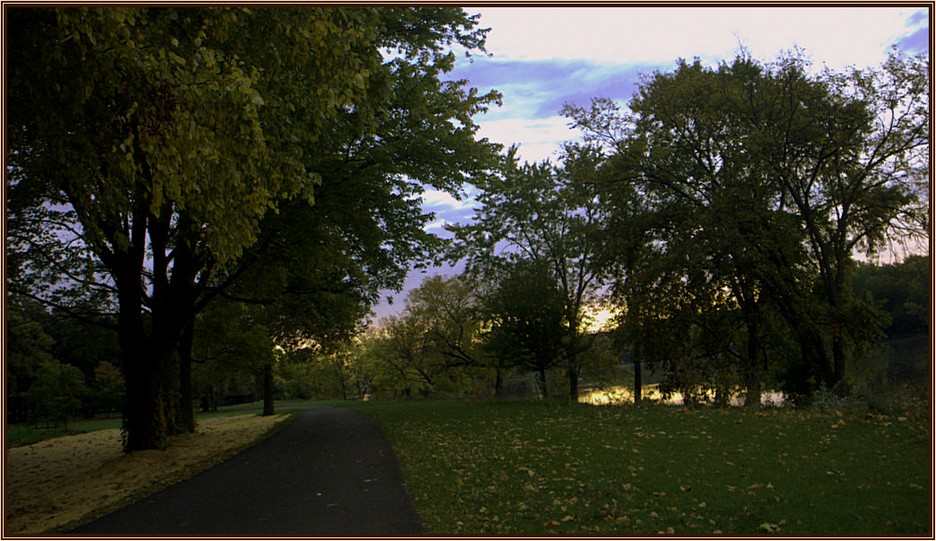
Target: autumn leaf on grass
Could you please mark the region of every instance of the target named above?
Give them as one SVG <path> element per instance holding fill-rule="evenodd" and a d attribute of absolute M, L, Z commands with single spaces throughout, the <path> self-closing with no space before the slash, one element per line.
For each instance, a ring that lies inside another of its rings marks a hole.
<path fill-rule="evenodd" d="M 773 523 L 765 522 L 760 525 L 759 528 L 764 531 L 771 534 L 779 533 L 782 525 L 786 523 L 786 520 L 782 520 L 778 523 Z"/>

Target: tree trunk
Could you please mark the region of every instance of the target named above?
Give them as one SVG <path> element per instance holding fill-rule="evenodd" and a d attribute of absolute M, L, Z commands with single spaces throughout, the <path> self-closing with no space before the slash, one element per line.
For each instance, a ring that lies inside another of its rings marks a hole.
<path fill-rule="evenodd" d="M 263 378 L 263 386 L 264 390 L 263 395 L 263 416 L 275 415 L 274 396 L 273 361 L 269 361 L 264 365 Z"/>
<path fill-rule="evenodd" d="M 746 394 L 744 407 L 750 410 L 760 408 L 762 396 L 760 365 L 758 361 L 758 356 L 760 349 L 759 340 L 755 333 L 749 332 L 747 347 L 746 388 Z"/>
<path fill-rule="evenodd" d="M 579 374 L 571 365 L 567 370 L 567 374 L 569 381 L 569 397 L 570 401 L 574 403 L 579 401 Z"/>
<path fill-rule="evenodd" d="M 191 324 L 184 329 L 178 348 L 179 360 L 179 381 L 180 385 L 179 396 L 179 403 L 176 413 L 176 429 L 182 433 L 194 433 L 196 429 L 196 420 L 194 400 L 194 392 L 192 380 L 192 351 L 194 335 L 194 324 Z"/>
<path fill-rule="evenodd" d="M 538 378 L 539 378 L 542 397 L 544 400 L 548 400 L 549 396 L 548 393 L 546 377 L 545 370 L 541 368 L 538 373 Z"/>
<path fill-rule="evenodd" d="M 155 449 L 164 449 L 168 447 L 168 424 L 166 416 L 165 387 L 165 375 L 171 353 L 167 351 L 156 351 L 144 352 L 141 347 L 140 355 L 130 359 L 125 355 L 124 361 L 126 390 L 126 407 L 123 426 L 124 436 L 124 450 L 128 452 Z"/>
<path fill-rule="evenodd" d="M 832 377 L 829 383 L 829 388 L 833 387 L 844 380 L 845 374 L 845 367 L 846 361 L 845 356 L 844 339 L 840 329 L 837 329 L 832 340 L 833 365 L 832 370 Z"/>
<path fill-rule="evenodd" d="M 748 320 L 747 325 L 748 331 L 747 335 L 746 368 L 746 395 L 744 404 L 745 408 L 751 410 L 760 408 L 762 391 L 761 386 L 761 373 L 759 359 L 759 354 L 761 349 L 760 342 L 760 326 L 758 321 L 759 315 L 753 307 L 748 313 L 747 318 Z"/>
<path fill-rule="evenodd" d="M 502 371 L 500 367 L 495 367 L 495 383 L 494 394 L 495 398 L 502 398 L 503 394 L 503 378 Z"/>
<path fill-rule="evenodd" d="M 118 324 L 122 366 L 125 383 L 125 403 L 123 425 L 124 452 L 155 449 L 165 449 L 168 445 L 168 427 L 164 397 L 166 378 L 176 343 L 155 339 L 157 324 L 153 322 L 148 336 L 143 316 L 139 276 L 133 265 L 126 265 L 124 273 L 117 273 L 119 307 Z"/>
<path fill-rule="evenodd" d="M 636 405 L 642 401 L 642 369 L 641 362 L 638 356 L 634 355 L 634 365 L 634 401 Z"/>

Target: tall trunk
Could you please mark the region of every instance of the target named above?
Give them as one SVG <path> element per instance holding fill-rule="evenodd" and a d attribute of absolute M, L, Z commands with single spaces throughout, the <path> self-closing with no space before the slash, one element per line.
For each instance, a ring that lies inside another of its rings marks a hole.
<path fill-rule="evenodd" d="M 762 390 L 761 385 L 761 366 L 758 361 L 758 357 L 760 350 L 760 343 L 757 326 L 753 328 L 749 327 L 747 342 L 746 363 L 746 397 L 744 405 L 746 409 L 758 409 L 761 405 Z"/>
<path fill-rule="evenodd" d="M 214 387 L 211 383 L 206 386 L 205 394 L 202 397 L 202 412 L 212 412 L 217 411 L 217 406 Z"/>
<path fill-rule="evenodd" d="M 827 386 L 831 386 L 833 375 L 826 348 L 825 342 L 819 330 L 813 325 L 809 324 L 795 329 L 800 343 L 800 349 L 802 357 L 806 364 L 815 370 L 818 369 L 814 374 Z"/>
<path fill-rule="evenodd" d="M 569 384 L 569 400 L 574 403 L 578 402 L 579 398 L 579 367 L 578 357 L 580 352 L 583 351 L 583 337 L 576 330 L 578 323 L 578 318 L 572 319 L 572 316 L 578 312 L 577 308 L 573 313 L 567 315 L 570 321 L 569 338 L 565 349 L 566 363 L 566 372 Z"/>
<path fill-rule="evenodd" d="M 337 371 L 338 383 L 340 387 L 342 398 L 344 400 L 348 400 L 348 380 L 345 376 L 344 370 L 339 366 Z"/>
<path fill-rule="evenodd" d="M 495 367 L 495 385 L 494 394 L 495 398 L 501 398 L 503 395 L 503 378 L 502 371 L 500 367 Z"/>
<path fill-rule="evenodd" d="M 115 260 L 115 277 L 117 282 L 119 307 L 118 324 L 122 366 L 125 385 L 125 400 L 123 426 L 124 452 L 154 449 L 165 449 L 168 445 L 168 429 L 163 394 L 166 373 L 171 361 L 174 344 L 166 345 L 165 341 L 152 339 L 154 330 L 148 335 L 143 315 L 140 273 L 143 266 L 134 264 L 142 261 L 142 253 L 125 253 Z"/>
<path fill-rule="evenodd" d="M 265 364 L 263 372 L 263 416 L 275 415 L 274 396 L 273 360 L 270 360 Z"/>
<path fill-rule="evenodd" d="M 172 351 L 164 348 L 155 351 L 147 348 L 139 348 L 139 352 L 131 357 L 125 351 L 123 360 L 126 386 L 126 406 L 124 418 L 124 448 L 125 452 L 154 449 L 165 449 L 168 445 L 169 430 L 166 416 L 165 387 L 166 372 L 169 365 Z"/>
<path fill-rule="evenodd" d="M 194 324 L 190 324 L 183 331 L 178 348 L 179 360 L 179 404 L 176 410 L 176 429 L 182 433 L 194 433 L 196 429 L 196 421 L 193 384 L 192 379 L 192 351 L 194 335 Z"/>
<path fill-rule="evenodd" d="M 538 376 L 543 399 L 546 400 L 549 398 L 547 384 L 545 370 L 540 368 L 538 372 Z"/>
<path fill-rule="evenodd" d="M 635 404 L 641 403 L 642 397 L 642 369 L 641 362 L 638 356 L 634 355 L 633 365 L 634 363 L 634 389 L 633 391 Z"/>
<path fill-rule="evenodd" d="M 739 285 L 738 296 L 741 300 L 743 317 L 747 332 L 745 363 L 745 375 L 746 397 L 744 405 L 746 409 L 760 409 L 762 392 L 761 385 L 761 365 L 759 358 L 761 347 L 760 333 L 762 328 L 761 323 L 763 315 L 753 292 L 748 288 L 744 288 Z"/>
<path fill-rule="evenodd" d="M 845 343 L 845 333 L 848 325 L 845 314 L 845 309 L 850 293 L 848 277 L 851 260 L 843 246 L 847 243 L 845 230 L 840 226 L 835 244 L 834 257 L 834 266 L 831 279 L 827 281 L 828 295 L 834 321 L 832 328 L 832 357 L 831 378 L 827 385 L 831 388 L 844 380 L 846 364 Z"/>
<path fill-rule="evenodd" d="M 846 363 L 844 342 L 845 340 L 840 329 L 837 329 L 833 335 L 832 344 L 833 363 L 832 372 L 832 377 L 829 383 L 829 387 L 832 387 L 843 381 L 845 376 L 845 367 Z"/>

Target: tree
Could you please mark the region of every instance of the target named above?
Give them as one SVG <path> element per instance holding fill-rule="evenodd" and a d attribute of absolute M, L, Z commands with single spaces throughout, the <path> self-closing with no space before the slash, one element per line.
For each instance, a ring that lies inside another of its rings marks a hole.
<path fill-rule="evenodd" d="M 413 80 L 433 80 L 453 62 L 445 47 L 483 48 L 484 32 L 460 10 L 438 8 L 398 9 L 219 9 L 12 9 L 10 46 L 22 52 L 11 59 L 9 96 L 17 112 L 8 116 L 11 206 L 15 230 L 10 251 L 26 275 L 33 277 L 19 292 L 70 309 L 78 298 L 109 298 L 117 316 L 128 397 L 126 414 L 127 450 L 165 447 L 174 405 L 185 402 L 186 355 L 196 314 L 246 272 L 237 265 L 262 232 L 262 218 L 285 203 L 311 205 L 324 168 L 319 156 L 350 149 L 355 141 L 379 141 L 386 135 L 375 131 L 379 119 L 393 117 L 386 100 L 397 90 L 389 83 L 394 72 L 413 74 Z M 438 95 L 471 103 L 444 126 L 453 137 L 473 136 L 476 129 L 469 116 L 489 100 L 462 89 L 464 82 L 449 82 Z M 53 265 L 25 255 L 55 254 Z M 397 53 L 393 61 L 383 62 L 381 48 Z M 412 198 L 416 192 L 408 183 L 408 190 L 394 194 Z M 42 282 L 58 287 L 35 287 Z"/>
<path fill-rule="evenodd" d="M 487 340 L 488 346 L 496 358 L 506 359 L 513 364 L 535 371 L 537 375 L 543 398 L 549 398 L 546 375 L 548 371 L 562 362 L 565 349 L 563 345 L 565 308 L 565 298 L 554 275 L 545 262 L 521 260 L 514 263 L 499 282 L 495 291 L 485 299 L 485 311 L 491 325 Z"/>
<path fill-rule="evenodd" d="M 95 367 L 93 382 L 91 390 L 92 396 L 92 403 L 95 411 L 120 411 L 125 401 L 125 394 L 124 383 L 119 368 L 107 361 L 103 361 L 99 365 Z"/>
<path fill-rule="evenodd" d="M 596 100 L 591 109 L 570 108 L 566 111 L 591 140 L 603 143 L 613 153 L 604 166 L 610 180 L 605 192 L 611 208 L 608 231 L 622 249 L 613 257 L 624 271 L 617 283 L 635 317 L 642 317 L 627 292 L 652 289 L 666 273 L 675 273 L 670 283 L 684 291 L 679 296 L 700 319 L 721 297 L 745 328 L 744 368 L 750 398 L 758 394 L 760 374 L 765 363 L 764 330 L 770 311 L 776 310 L 797 335 L 802 359 L 818 379 L 833 387 L 843 377 L 846 342 L 865 326 L 867 309 L 850 297 L 845 279 L 853 266 L 852 252 L 861 247 L 872 252 L 881 246 L 890 230 L 908 230 L 920 221 L 918 184 L 924 156 L 927 111 L 920 106 L 925 94 L 921 84 L 925 61 L 893 55 L 882 71 L 807 76 L 803 60 L 795 55 L 765 66 L 743 55 L 714 69 L 681 61 L 674 73 L 656 73 L 642 84 L 630 105 L 630 113 L 621 115 L 611 102 Z M 869 89 L 872 80 L 880 92 Z"/>
<path fill-rule="evenodd" d="M 736 357 L 743 372 L 749 405 L 756 407 L 760 401 L 761 375 L 765 361 L 762 351 L 763 322 L 767 299 L 762 293 L 764 288 L 755 273 L 759 263 L 753 254 L 757 246 L 769 246 L 796 256 L 799 239 L 785 221 L 786 213 L 776 206 L 777 190 L 763 181 L 763 174 L 747 160 L 742 131 L 735 116 L 740 106 L 734 103 L 749 74 L 743 61 L 711 71 L 700 64 L 681 63 L 673 74 L 657 74 L 648 80 L 631 103 L 631 128 L 617 130 L 627 134 L 610 164 L 615 181 L 634 184 L 636 191 L 624 190 L 625 198 L 641 197 L 641 219 L 634 224 L 632 209 L 625 209 L 609 232 L 619 238 L 621 221 L 631 219 L 629 234 L 645 244 L 607 242 L 614 249 L 625 248 L 628 266 L 626 279 L 618 283 L 618 294 L 627 299 L 634 316 L 651 317 L 636 305 L 642 295 L 650 294 L 648 307 L 658 318 L 679 311 L 689 318 L 677 341 L 695 335 L 704 341 L 689 348 L 696 350 L 684 362 L 703 356 L 713 360 Z M 593 130 L 595 110 L 609 107 L 598 101 L 590 111 L 568 110 L 578 123 Z M 653 291 L 662 281 L 670 293 L 663 299 Z M 744 333 L 728 340 L 734 328 L 744 328 Z M 633 335 L 638 341 L 651 335 Z M 615 213 L 625 206 L 616 202 Z M 689 370 L 701 375 L 706 370 Z"/>
<path fill-rule="evenodd" d="M 262 381 L 264 368 L 274 363 L 274 347 L 269 330 L 256 316 L 253 307 L 219 298 L 199 314 L 195 328 L 191 353 L 193 364 L 193 386 L 197 391 L 204 410 L 212 410 L 228 394 L 252 394 Z"/>
<path fill-rule="evenodd" d="M 406 300 L 406 311 L 426 327 L 426 338 L 433 348 L 441 353 L 447 360 L 448 366 L 483 366 L 484 360 L 478 348 L 482 322 L 479 317 L 478 306 L 478 299 L 470 282 L 465 276 L 457 276 L 450 278 L 434 276 L 423 280 L 419 287 L 409 293 Z"/>
<path fill-rule="evenodd" d="M 927 332 L 929 328 L 929 279 L 930 273 L 929 256 L 913 255 L 898 263 L 879 265 L 868 263 L 858 265 L 853 276 L 854 295 L 860 299 L 870 298 L 876 303 L 881 303 L 881 307 L 890 317 L 890 324 L 883 330 L 889 337 Z"/>
<path fill-rule="evenodd" d="M 68 429 L 68 419 L 79 411 L 82 403 L 82 399 L 87 391 L 84 376 L 81 371 L 76 367 L 52 360 L 42 362 L 35 381 L 29 391 L 30 399 L 36 406 L 36 418 L 54 422 Z"/>
<path fill-rule="evenodd" d="M 849 278 L 854 267 L 853 252 L 877 253 L 893 236 L 925 236 L 928 229 L 924 184 L 928 179 L 929 149 L 929 62 L 924 55 L 909 58 L 895 50 L 880 69 L 854 70 L 839 75 L 828 70 L 815 77 L 806 76 L 805 62 L 797 56 L 783 60 L 762 78 L 761 105 L 748 119 L 752 135 L 752 153 L 762 158 L 774 182 L 781 188 L 806 233 L 806 244 L 819 279 L 818 289 L 830 320 L 831 359 L 827 361 L 818 356 L 825 382 L 830 388 L 844 378 L 850 329 L 849 314 L 855 311 Z"/>
<path fill-rule="evenodd" d="M 49 317 L 42 306 L 28 299 L 18 303 L 15 298 L 8 298 L 6 309 L 5 363 L 6 391 L 8 422 L 25 422 L 30 416 L 33 406 L 30 399 L 29 390 L 38 376 L 41 366 L 55 361 L 50 351 L 55 341 L 44 331 L 43 324 Z"/>
<path fill-rule="evenodd" d="M 595 185 L 596 169 L 602 158 L 601 153 L 592 146 L 566 145 L 562 168 L 548 163 L 518 165 L 513 148 L 506 157 L 501 173 L 486 177 L 478 184 L 480 205 L 472 224 L 452 227 L 458 241 L 451 253 L 453 259 L 467 258 L 467 273 L 477 276 L 492 275 L 519 259 L 541 262 L 554 276 L 563 298 L 563 315 L 565 322 L 562 332 L 566 373 L 569 383 L 569 398 L 578 401 L 578 381 L 583 365 L 583 354 L 591 345 L 591 339 L 586 332 L 584 322 L 586 307 L 595 301 L 605 278 L 605 269 L 596 263 L 599 251 L 597 236 L 602 216 Z"/>

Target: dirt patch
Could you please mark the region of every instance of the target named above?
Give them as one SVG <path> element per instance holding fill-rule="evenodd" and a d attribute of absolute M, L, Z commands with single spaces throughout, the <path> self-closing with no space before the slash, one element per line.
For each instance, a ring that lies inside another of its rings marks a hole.
<path fill-rule="evenodd" d="M 211 419 L 199 422 L 197 433 L 171 437 L 171 447 L 165 451 L 144 451 L 124 454 L 121 449 L 120 430 L 112 429 L 52 439 L 6 451 L 4 534 L 35 534 L 65 531 L 195 474 L 226 458 L 264 437 L 289 415 L 263 417 L 252 414 Z"/>

